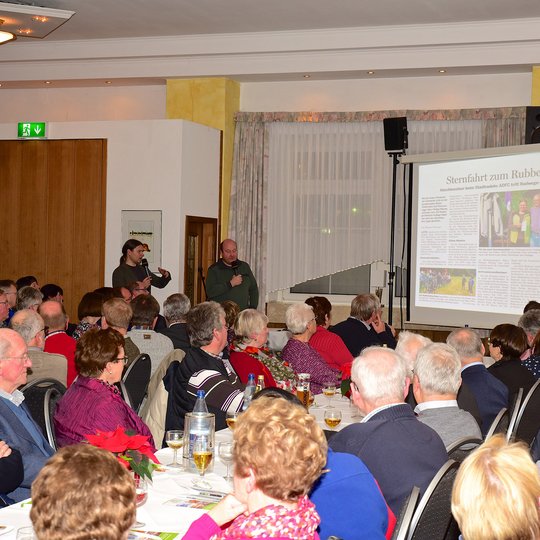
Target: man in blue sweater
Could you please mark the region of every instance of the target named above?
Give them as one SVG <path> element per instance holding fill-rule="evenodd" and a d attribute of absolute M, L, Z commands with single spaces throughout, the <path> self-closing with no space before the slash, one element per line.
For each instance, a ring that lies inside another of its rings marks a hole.
<path fill-rule="evenodd" d="M 329 445 L 334 451 L 355 454 L 363 461 L 376 479 L 387 502 L 395 515 L 399 515 L 400 508 L 414 486 L 418 486 L 423 492 L 442 465 L 447 461 L 448 457 L 442 440 L 434 430 L 417 420 L 411 407 L 404 402 L 410 382 L 405 361 L 393 350 L 380 347 L 368 347 L 354 360 L 351 373 L 351 398 L 365 416 L 362 422 L 348 426 L 329 440 Z"/>

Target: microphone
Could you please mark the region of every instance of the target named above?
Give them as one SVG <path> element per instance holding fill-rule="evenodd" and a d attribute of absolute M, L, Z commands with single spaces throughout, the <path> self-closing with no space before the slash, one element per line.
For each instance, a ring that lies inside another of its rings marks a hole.
<path fill-rule="evenodd" d="M 238 259 L 234 261 L 233 261 L 230 266 L 232 267 L 234 275 L 238 275 L 238 268 L 240 264 L 238 260 Z"/>
<path fill-rule="evenodd" d="M 148 262 L 146 258 L 143 258 L 141 261 L 141 265 L 144 269 L 147 277 L 150 277 L 149 265 Z"/>

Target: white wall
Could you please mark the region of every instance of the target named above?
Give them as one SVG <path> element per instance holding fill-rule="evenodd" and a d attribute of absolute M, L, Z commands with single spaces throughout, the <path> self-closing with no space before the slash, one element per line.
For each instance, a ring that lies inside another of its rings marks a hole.
<path fill-rule="evenodd" d="M 40 121 L 57 122 L 74 121 L 166 119 L 166 85 L 149 85 L 147 86 L 119 86 L 72 88 L 49 88 L 14 90 L 2 88 L 0 95 L 0 118 L 2 122 Z"/>
<path fill-rule="evenodd" d="M 277 111 L 370 111 L 412 109 L 444 109 L 525 106 L 531 103 L 532 73 L 514 73 L 512 74 L 455 76 L 443 75 L 435 77 L 360 79 L 322 81 L 306 80 L 295 82 L 242 83 L 241 88 L 241 110 L 266 112 Z"/>
<path fill-rule="evenodd" d="M 168 295 L 183 290 L 185 213 L 218 218 L 220 141 L 219 130 L 180 120 L 155 120 L 146 121 L 51 123 L 47 126 L 49 139 L 94 138 L 107 138 L 107 178 L 105 260 L 105 285 L 110 285 L 112 272 L 118 264 L 122 246 L 121 229 L 121 210 L 162 210 L 162 266 L 171 272 L 173 279 L 164 290 L 153 289 L 153 293 L 161 304 Z M 16 139 L 16 124 L 0 124 L 0 139 Z"/>

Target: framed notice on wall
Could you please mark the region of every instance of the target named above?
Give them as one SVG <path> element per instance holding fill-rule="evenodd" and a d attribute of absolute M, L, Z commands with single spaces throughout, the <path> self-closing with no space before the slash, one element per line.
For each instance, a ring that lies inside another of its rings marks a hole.
<path fill-rule="evenodd" d="M 162 232 L 162 211 L 158 210 L 122 210 L 122 245 L 130 238 L 137 239 L 142 243 L 145 250 L 145 257 L 148 261 L 151 270 L 156 271 L 161 264 Z"/>

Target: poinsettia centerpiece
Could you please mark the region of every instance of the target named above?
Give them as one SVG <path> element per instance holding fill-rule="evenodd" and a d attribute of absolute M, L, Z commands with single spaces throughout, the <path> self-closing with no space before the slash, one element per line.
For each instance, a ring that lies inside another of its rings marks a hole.
<path fill-rule="evenodd" d="M 86 435 L 86 440 L 92 445 L 112 452 L 117 458 L 119 462 L 129 470 L 142 477 L 146 477 L 151 480 L 153 471 L 160 464 L 155 456 L 152 447 L 149 442 L 149 437 L 144 435 L 140 435 L 133 431 L 119 427 L 114 431 L 108 432 L 97 430 L 96 434 L 90 434 Z"/>

